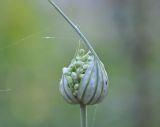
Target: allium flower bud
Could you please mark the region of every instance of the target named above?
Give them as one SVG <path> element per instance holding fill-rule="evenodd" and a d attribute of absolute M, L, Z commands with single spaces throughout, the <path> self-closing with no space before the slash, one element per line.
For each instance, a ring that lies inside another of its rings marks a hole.
<path fill-rule="evenodd" d="M 107 94 L 107 81 L 108 79 L 107 74 L 104 67 L 102 63 L 96 59 L 95 58 L 90 51 L 87 53 L 82 49 L 80 49 L 76 57 L 72 60 L 71 64 L 67 67 L 63 68 L 63 72 L 61 81 L 60 82 L 60 92 L 63 97 L 68 103 L 75 104 L 81 104 L 90 105 L 98 103 L 102 101 L 103 99 Z"/>
<path fill-rule="evenodd" d="M 79 51 L 68 67 L 63 68 L 63 72 L 62 77 L 60 81 L 60 92 L 63 97 L 68 103 L 75 104 L 80 104 L 81 118 L 81 127 L 87 127 L 87 105 L 90 105 L 98 103 L 102 101 L 103 99 L 107 94 L 108 78 L 104 66 L 100 60 L 98 56 L 92 47 L 90 43 L 80 30 L 63 12 L 55 3 L 50 0 L 49 1 L 50 3 L 59 13 L 75 31 L 80 37 L 80 39 L 82 39 L 84 46 L 90 51 L 86 53 L 85 54 L 85 50 L 81 49 Z"/>

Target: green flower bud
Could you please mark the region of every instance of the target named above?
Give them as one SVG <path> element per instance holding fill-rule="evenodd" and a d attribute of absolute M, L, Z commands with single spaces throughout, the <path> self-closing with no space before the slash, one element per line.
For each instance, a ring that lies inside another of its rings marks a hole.
<path fill-rule="evenodd" d="M 77 61 L 79 62 L 78 65 L 80 66 L 74 66 L 78 64 L 77 63 L 76 58 L 69 66 L 70 68 L 73 67 L 71 72 L 71 76 L 64 75 L 66 71 L 63 71 L 62 80 L 61 78 L 60 86 L 60 90 L 61 94 L 68 103 L 77 104 L 82 104 L 89 105 L 96 104 L 102 101 L 107 94 L 107 90 L 108 84 L 107 86 L 108 79 L 107 74 L 105 70 L 104 65 L 98 60 L 89 52 L 86 54 L 81 53 L 83 52 L 82 50 L 78 53 L 82 54 L 81 58 L 84 58 Z M 79 56 L 79 54 L 76 55 Z"/>
<path fill-rule="evenodd" d="M 79 66 L 83 66 L 83 62 L 79 61 L 76 61 L 75 64 L 76 68 L 81 67 Z"/>
<path fill-rule="evenodd" d="M 85 74 L 80 74 L 79 77 L 81 80 L 83 78 Z"/>
<path fill-rule="evenodd" d="M 94 57 L 93 59 L 93 56 L 89 56 L 88 61 L 93 61 Z"/>
<path fill-rule="evenodd" d="M 85 50 L 84 49 L 80 49 L 79 51 L 79 55 L 82 56 L 85 54 Z"/>
<path fill-rule="evenodd" d="M 67 82 L 70 88 L 73 86 L 73 81 L 71 77 L 72 76 L 65 76 L 67 80 Z"/>
<path fill-rule="evenodd" d="M 74 71 L 73 73 L 72 71 L 71 76 L 73 80 L 77 80 L 77 75 Z"/>
<path fill-rule="evenodd" d="M 83 68 L 79 68 L 75 70 L 77 71 L 76 72 L 79 74 L 84 73 L 84 72 Z"/>
<path fill-rule="evenodd" d="M 88 59 L 89 55 L 87 54 L 85 54 L 85 55 L 81 57 L 81 60 L 84 62 Z"/>
<path fill-rule="evenodd" d="M 80 56 L 76 56 L 76 60 L 79 61 L 81 59 Z"/>
<path fill-rule="evenodd" d="M 77 96 L 78 92 L 76 89 L 73 93 L 73 96 Z"/>
<path fill-rule="evenodd" d="M 86 70 L 88 68 L 88 64 L 84 64 L 86 65 L 83 65 L 83 69 Z"/>
<path fill-rule="evenodd" d="M 78 90 L 79 86 L 79 84 L 75 84 L 74 87 L 75 90 Z"/>
<path fill-rule="evenodd" d="M 67 74 L 68 72 L 68 68 L 64 67 L 63 70 L 63 74 Z"/>

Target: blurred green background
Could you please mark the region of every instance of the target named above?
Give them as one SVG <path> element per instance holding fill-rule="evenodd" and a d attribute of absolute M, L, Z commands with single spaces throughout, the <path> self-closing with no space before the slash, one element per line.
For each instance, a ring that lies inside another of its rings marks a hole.
<path fill-rule="evenodd" d="M 160 57 L 159 53 L 160 45 L 160 12 L 160 0 L 96 0 L 60 0 L 62 1 L 54 0 L 71 19 L 79 26 L 82 31 L 92 43 L 91 43 L 104 64 L 107 70 L 109 77 L 109 93 L 105 100 L 99 105 L 88 107 L 89 127 L 160 127 L 160 121 Z M 62 98 L 59 93 L 59 82 L 61 75 L 62 67 L 67 66 L 73 57 L 80 38 L 76 34 L 70 27 L 46 0 L 1 0 L 0 3 L 0 127 L 80 127 L 79 116 L 79 105 L 68 105 Z"/>

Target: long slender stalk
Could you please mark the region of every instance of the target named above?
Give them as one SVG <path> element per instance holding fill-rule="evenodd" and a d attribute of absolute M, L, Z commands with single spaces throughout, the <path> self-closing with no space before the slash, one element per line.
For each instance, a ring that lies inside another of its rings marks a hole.
<path fill-rule="evenodd" d="M 66 16 L 63 12 L 53 1 L 49 0 L 48 0 L 49 2 L 61 15 L 70 25 L 76 32 L 80 37 L 83 41 L 86 47 L 91 51 L 98 61 L 100 61 L 100 60 L 98 56 L 92 47 L 90 43 L 80 30 L 70 19 Z"/>
<path fill-rule="evenodd" d="M 80 113 L 81 123 L 81 127 L 88 127 L 88 126 L 87 123 L 88 125 L 87 121 L 88 123 L 87 118 L 87 106 L 83 104 L 80 104 Z"/>

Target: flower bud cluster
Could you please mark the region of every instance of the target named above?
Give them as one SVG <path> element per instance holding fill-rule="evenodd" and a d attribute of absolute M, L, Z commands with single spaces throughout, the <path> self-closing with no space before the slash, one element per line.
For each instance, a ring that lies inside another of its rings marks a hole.
<path fill-rule="evenodd" d="M 66 78 L 67 82 L 68 82 L 68 86 L 71 90 L 73 95 L 76 97 L 78 92 L 79 86 L 81 81 L 84 76 L 85 72 L 87 69 L 91 61 L 93 61 L 94 57 L 95 56 L 91 55 L 90 51 L 86 53 L 85 54 L 85 50 L 84 49 L 80 49 L 75 59 L 69 66 L 70 67 L 64 67 L 63 69 L 63 73 Z"/>
<path fill-rule="evenodd" d="M 107 87 L 108 79 L 107 74 L 104 67 L 103 63 L 95 58 L 93 54 L 90 51 L 86 52 L 82 49 L 80 49 L 77 54 L 75 58 L 74 58 L 69 66 L 63 68 L 63 72 L 62 77 L 60 83 L 60 92 L 63 97 L 68 103 L 75 104 L 81 104 L 90 105 L 98 103 L 102 101 L 103 99 L 107 94 Z"/>

